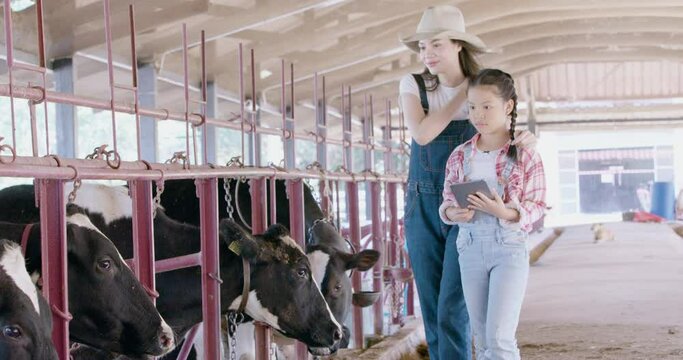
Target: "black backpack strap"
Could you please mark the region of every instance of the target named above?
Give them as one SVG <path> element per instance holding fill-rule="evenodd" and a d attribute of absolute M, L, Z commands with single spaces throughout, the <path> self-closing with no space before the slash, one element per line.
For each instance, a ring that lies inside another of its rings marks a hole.
<path fill-rule="evenodd" d="M 424 79 L 421 74 L 412 74 L 418 86 L 420 94 L 420 98 L 422 107 L 425 114 L 426 115 L 428 114 L 429 110 L 429 103 L 428 103 L 426 87 Z"/>

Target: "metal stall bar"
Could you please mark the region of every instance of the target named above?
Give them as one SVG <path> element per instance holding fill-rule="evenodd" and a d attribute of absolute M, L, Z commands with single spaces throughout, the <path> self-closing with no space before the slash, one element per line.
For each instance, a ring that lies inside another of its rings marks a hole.
<path fill-rule="evenodd" d="M 356 178 L 352 176 L 352 180 L 346 182 L 346 189 L 347 211 L 349 222 L 350 240 L 354 247 L 360 251 L 360 240 L 361 242 L 358 184 Z M 343 84 L 342 86 L 342 105 L 343 116 L 342 116 L 344 140 L 343 145 L 343 159 L 346 172 L 352 174 L 353 168 L 353 155 L 351 127 L 352 108 L 351 101 L 351 88 L 348 86 L 348 99 L 346 99 Z M 354 331 L 353 336 L 356 348 L 364 348 L 363 319 L 362 308 L 355 306 L 353 308 L 353 325 Z M 361 274 L 357 270 L 352 276 L 352 283 L 354 292 L 362 292 Z"/>
<path fill-rule="evenodd" d="M 148 294 L 154 299 L 159 296 L 155 289 L 155 261 L 152 193 L 152 187 L 151 180 L 138 180 L 129 182 L 130 188 L 130 193 L 133 204 L 133 268 L 135 274 Z"/>
<path fill-rule="evenodd" d="M 130 191 L 133 204 L 133 267 L 135 274 L 148 294 L 155 300 L 159 295 L 155 289 L 155 262 L 152 193 L 152 182 L 147 180 L 130 181 Z M 137 133 L 137 152 L 138 160 L 142 159 L 141 152 L 141 130 L 139 111 L 138 81 L 135 28 L 135 19 L 134 6 L 130 3 L 129 8 L 130 36 L 131 42 L 132 84 L 129 90 L 134 94 L 135 121 Z M 115 85 L 120 88 L 126 88 L 124 86 Z"/>
<path fill-rule="evenodd" d="M 104 0 L 105 35 L 107 56 L 108 75 L 110 91 L 110 96 L 109 109 L 111 112 L 113 147 L 115 157 L 119 157 L 117 142 L 116 120 L 115 101 L 115 92 L 116 88 L 130 91 L 137 95 L 137 89 L 132 86 L 120 85 L 115 83 L 113 66 L 112 43 L 111 21 L 110 12 L 110 0 Z M 134 97 L 137 103 L 137 96 Z M 133 63 L 133 67 L 137 66 Z M 133 109 L 135 112 L 135 105 Z"/>
<path fill-rule="evenodd" d="M 56 103 L 68 104 L 102 110 L 111 110 L 111 102 L 109 101 L 44 90 L 34 87 L 0 84 L 0 96 L 10 96 L 10 91 L 13 97 L 32 100 L 39 102 L 44 100 L 49 102 Z M 186 121 L 185 113 L 179 112 L 172 112 L 166 109 L 149 109 L 140 107 L 139 112 L 140 116 L 157 119 L 158 121 L 169 120 Z M 239 130 L 241 125 L 235 122 L 231 122 L 224 119 L 209 118 L 203 119 L 197 114 L 189 114 L 189 121 L 195 125 L 200 125 L 204 122 L 218 127 Z M 281 129 L 269 127 L 254 126 L 254 130 L 261 134 L 270 135 L 281 136 Z M 114 110 L 123 113 L 134 114 L 135 110 L 134 106 L 124 103 L 114 103 Z M 305 133 L 293 133 L 292 137 L 299 140 L 315 141 L 315 134 Z M 340 139 L 326 138 L 326 142 L 331 145 L 343 145 L 344 141 Z M 361 143 L 354 143 L 349 146 L 356 148 L 364 148 L 368 146 Z M 405 151 L 397 148 L 392 148 L 391 151 L 397 153 L 402 153 Z M 383 147 L 377 146 L 376 150 L 384 150 Z"/>
<path fill-rule="evenodd" d="M 328 167 L 327 164 L 327 131 L 326 112 L 327 112 L 325 92 L 325 76 L 322 77 L 322 100 L 318 96 L 318 74 L 314 74 L 314 97 L 315 107 L 316 129 L 315 135 L 316 151 L 316 161 L 318 162 L 321 172 L 326 172 Z M 319 182 L 319 191 L 321 195 L 321 206 L 323 211 L 323 215 L 327 218 L 331 218 L 332 214 L 330 197 L 331 189 L 329 188 L 330 184 L 324 179 Z"/>
<path fill-rule="evenodd" d="M 31 114 L 32 130 L 32 145 L 34 154 L 37 154 L 37 130 L 35 127 L 35 109 L 34 105 L 44 101 L 44 111 L 46 138 L 46 150 L 49 154 L 49 137 L 48 114 L 47 103 L 45 103 L 45 95 L 47 83 L 44 39 L 43 6 L 42 0 L 36 1 L 36 10 L 38 33 L 37 31 L 38 41 L 39 66 L 36 66 L 31 64 L 16 62 L 13 55 L 13 37 L 10 0 L 4 0 L 4 15 L 6 54 L 6 59 L 9 83 L 7 86 L 9 91 L 7 95 L 10 97 L 10 108 L 12 143 L 12 149 L 16 150 L 16 129 L 14 105 L 14 78 L 13 74 L 15 70 L 22 70 L 36 73 L 41 76 L 42 86 L 28 86 L 40 92 L 41 96 L 33 101 L 29 101 L 29 105 Z"/>
<path fill-rule="evenodd" d="M 374 250 L 382 252 L 383 248 L 384 238 L 381 214 L 381 200 L 382 184 L 379 182 L 373 182 L 369 184 L 369 195 L 365 197 L 370 199 L 370 204 L 372 227 L 371 239 Z M 372 173 L 375 165 L 373 147 L 375 143 L 374 136 L 373 105 L 372 96 L 369 97 L 369 104 L 367 94 L 364 98 L 364 122 L 363 133 L 367 143 L 371 147 L 365 150 L 365 164 L 366 172 Z M 384 263 L 383 259 L 379 259 L 373 267 L 372 275 L 373 277 L 373 291 L 383 293 L 383 271 Z M 373 304 L 374 324 L 374 333 L 377 335 L 382 335 L 383 329 L 383 319 L 384 301 L 378 301 Z"/>
<path fill-rule="evenodd" d="M 220 359 L 220 286 L 219 259 L 218 232 L 218 195 L 216 178 L 196 179 L 197 190 L 200 203 L 200 222 L 202 266 L 202 310 L 204 333 L 204 349 L 207 359 Z"/>
<path fill-rule="evenodd" d="M 397 184 L 392 182 L 386 182 L 386 214 L 388 218 L 389 230 L 389 239 L 387 248 L 388 252 L 388 265 L 391 267 L 400 266 L 399 261 L 399 253 L 400 249 L 399 238 L 397 204 Z M 386 125 L 383 132 L 385 146 L 390 146 L 392 139 L 392 128 L 391 103 L 389 99 L 386 99 L 385 115 L 386 121 Z M 396 296 L 392 296 L 391 302 L 392 314 L 391 324 L 399 324 L 403 322 L 403 318 L 401 308 L 401 299 L 397 299 Z M 390 175 L 394 170 L 392 153 L 385 151 L 384 156 L 385 170 L 385 174 Z M 393 290 L 399 284 L 396 279 L 391 278 L 391 285 Z"/>
<path fill-rule="evenodd" d="M 252 166 L 261 166 L 261 158 L 260 149 L 255 146 L 258 141 L 259 143 L 258 134 L 252 131 L 253 127 L 257 121 L 255 91 L 255 81 L 256 73 L 254 61 L 254 49 L 250 50 L 250 71 L 252 91 L 252 105 L 249 122 L 245 116 L 245 93 L 243 73 L 242 51 L 242 44 L 240 44 L 238 51 L 239 66 L 240 104 L 241 119 L 242 159 L 246 162 L 245 146 L 247 141 L 249 142 L 248 154 Z M 266 186 L 265 176 L 251 179 L 250 184 L 250 190 L 252 202 L 251 228 L 253 234 L 261 234 L 266 231 L 267 223 Z M 255 352 L 255 358 L 259 360 L 264 359 L 270 359 L 270 351 L 272 340 L 272 329 L 264 323 L 258 322 L 254 322 Z M 275 212 L 275 197 L 274 190 L 271 194 L 271 209 L 273 212 L 271 219 L 271 224 L 276 223 Z M 271 178 L 271 185 L 274 185 L 275 178 Z M 251 133 L 247 138 L 247 132 Z"/>
<path fill-rule="evenodd" d="M 294 112 L 294 85 L 293 78 L 294 68 L 292 63 L 290 70 L 290 99 L 291 101 L 288 114 L 287 108 L 285 72 L 285 63 L 282 59 L 281 66 L 281 93 L 282 129 L 282 137 L 285 157 L 284 164 L 287 170 L 296 170 L 296 161 L 295 140 L 294 136 L 295 131 Z M 300 177 L 299 179 L 290 179 L 286 181 L 287 196 L 289 200 L 290 228 L 291 235 L 304 250 L 306 246 L 305 231 L 305 223 L 303 205 L 303 181 Z M 307 348 L 302 342 L 296 342 L 296 358 L 302 360 L 307 358 Z"/>
<path fill-rule="evenodd" d="M 400 143 L 399 148 L 401 155 L 407 155 L 410 145 L 406 141 L 406 131 L 404 115 L 402 110 L 399 106 L 399 141 Z M 408 316 L 414 316 L 415 312 L 415 303 L 414 305 L 415 290 L 414 279 L 408 283 L 406 306 L 406 312 Z M 409 258 L 403 256 L 404 252 L 402 250 L 398 253 L 402 255 L 396 260 L 406 264 L 408 268 L 411 268 Z M 402 186 L 403 194 L 406 194 L 407 186 L 407 182 L 403 182 Z M 402 242 L 406 240 L 403 237 Z M 400 234 L 397 236 L 404 236 Z"/>
<path fill-rule="evenodd" d="M 69 360 L 69 333 L 68 324 L 72 317 L 68 311 L 67 253 L 66 214 L 66 209 L 64 199 L 64 180 L 37 179 L 37 188 L 40 207 L 41 231 L 42 273 L 44 282 L 43 293 L 50 305 L 53 315 L 52 339 L 60 359 Z"/>

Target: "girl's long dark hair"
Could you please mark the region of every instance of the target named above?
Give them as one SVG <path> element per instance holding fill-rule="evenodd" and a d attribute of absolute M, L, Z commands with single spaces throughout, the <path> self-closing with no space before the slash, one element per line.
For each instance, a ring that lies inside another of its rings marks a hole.
<path fill-rule="evenodd" d="M 470 78 L 476 75 L 479 71 L 481 67 L 476 57 L 481 51 L 466 42 L 455 40 L 450 40 L 454 43 L 460 44 L 462 48 L 458 55 L 460 67 L 465 78 Z M 427 91 L 433 91 L 437 89 L 440 83 L 437 75 L 432 75 L 426 67 L 421 74 L 421 75 L 425 81 Z"/>
<path fill-rule="evenodd" d="M 482 69 L 475 77 L 470 80 L 469 89 L 478 86 L 495 86 L 498 91 L 498 95 L 506 102 L 510 100 L 514 102 L 512 110 L 510 114 L 508 114 L 511 118 L 509 133 L 511 140 L 515 140 L 515 128 L 517 113 L 517 104 L 518 98 L 516 93 L 514 81 L 511 75 L 499 69 Z M 506 155 L 514 161 L 517 161 L 517 147 L 511 144 Z"/>

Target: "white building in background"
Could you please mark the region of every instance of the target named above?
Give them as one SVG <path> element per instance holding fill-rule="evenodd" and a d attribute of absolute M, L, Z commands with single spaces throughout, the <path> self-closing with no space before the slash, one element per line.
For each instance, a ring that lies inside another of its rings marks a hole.
<path fill-rule="evenodd" d="M 582 131 L 540 132 L 538 147 L 544 162 L 548 187 L 547 198 L 548 205 L 552 207 L 546 219 L 545 226 L 553 226 L 600 221 L 621 220 L 621 212 L 640 205 L 636 192 L 638 186 L 642 184 L 646 186 L 653 181 L 673 182 L 676 194 L 683 189 L 683 141 L 683 128 L 660 128 L 616 129 L 612 130 L 600 129 Z"/>

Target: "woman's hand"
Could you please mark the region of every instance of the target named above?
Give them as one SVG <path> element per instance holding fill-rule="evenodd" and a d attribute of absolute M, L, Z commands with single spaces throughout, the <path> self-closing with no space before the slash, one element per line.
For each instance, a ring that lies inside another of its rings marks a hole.
<path fill-rule="evenodd" d="M 474 215 L 474 210 L 456 207 L 457 206 L 449 206 L 445 211 L 446 216 L 450 221 L 464 223 L 470 221 Z"/>
<path fill-rule="evenodd" d="M 511 144 L 526 148 L 535 148 L 538 139 L 535 135 L 527 130 L 515 131 L 515 140 L 511 142 Z"/>
<path fill-rule="evenodd" d="M 519 221 L 519 213 L 514 209 L 507 208 L 499 195 L 495 189 L 492 189 L 493 199 L 488 198 L 487 196 L 480 192 L 468 196 L 468 200 L 471 204 L 467 206 L 470 209 L 482 211 L 492 215 L 498 218 L 513 222 Z"/>

